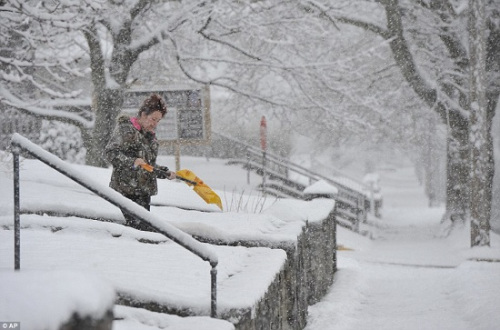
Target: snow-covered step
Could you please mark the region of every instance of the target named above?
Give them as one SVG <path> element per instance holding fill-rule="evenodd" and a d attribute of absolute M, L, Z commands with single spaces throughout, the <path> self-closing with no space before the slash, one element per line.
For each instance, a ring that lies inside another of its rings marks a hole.
<path fill-rule="evenodd" d="M 21 270 L 48 270 L 55 269 L 91 272 L 106 280 L 118 293 L 118 301 L 139 307 L 151 306 L 158 311 L 166 310 L 183 315 L 210 315 L 210 265 L 182 247 L 170 241 L 158 244 L 144 244 L 131 237 L 110 238 L 97 232 L 54 232 L 44 229 L 23 229 L 21 235 Z M 212 247 L 219 257 L 219 264 L 217 268 L 217 301 L 218 313 L 223 314 L 235 309 L 252 309 L 256 302 L 264 296 L 270 284 L 279 272 L 286 260 L 285 252 L 277 249 L 216 246 Z M 0 240 L 8 246 L 13 246 L 13 234 L 11 230 L 1 230 Z M 6 260 L 12 260 L 12 254 L 4 255 L 9 251 L 3 251 L 0 266 L 3 269 L 13 268 Z"/>

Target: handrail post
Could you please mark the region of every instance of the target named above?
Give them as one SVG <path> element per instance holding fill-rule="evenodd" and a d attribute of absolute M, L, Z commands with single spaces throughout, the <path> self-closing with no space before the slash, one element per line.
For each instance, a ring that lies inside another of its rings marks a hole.
<path fill-rule="evenodd" d="M 20 270 L 20 187 L 19 174 L 20 170 L 19 161 L 19 149 L 16 145 L 12 147 L 13 159 L 13 169 L 14 175 L 13 179 L 14 183 L 14 270 Z"/>
<path fill-rule="evenodd" d="M 217 273 L 216 264 L 211 263 L 212 268 L 210 272 L 211 274 L 211 317 L 216 319 L 217 315 Z"/>
<path fill-rule="evenodd" d="M 370 213 L 373 215 L 375 215 L 375 198 L 374 187 L 374 183 L 372 180 L 370 183 Z"/>
<path fill-rule="evenodd" d="M 263 150 L 262 155 L 262 190 L 264 197 L 266 194 L 266 168 L 267 164 L 266 159 L 266 152 L 267 151 Z"/>
<path fill-rule="evenodd" d="M 247 184 L 250 184 L 250 154 L 248 148 L 246 148 L 246 152 L 247 166 Z"/>

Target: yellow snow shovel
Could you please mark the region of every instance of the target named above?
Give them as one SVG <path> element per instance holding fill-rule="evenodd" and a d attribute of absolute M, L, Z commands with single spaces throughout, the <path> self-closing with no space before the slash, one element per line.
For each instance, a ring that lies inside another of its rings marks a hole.
<path fill-rule="evenodd" d="M 194 186 L 193 190 L 207 203 L 210 204 L 214 204 L 218 206 L 222 211 L 222 205 L 220 197 L 208 186 L 190 170 L 184 169 L 176 172 L 177 179 L 179 179 L 185 182 L 190 186 Z M 140 166 L 146 170 L 150 172 L 156 171 L 159 172 L 165 172 L 158 168 L 154 168 L 152 165 L 144 164 Z"/>
<path fill-rule="evenodd" d="M 191 171 L 186 169 L 183 169 L 176 172 L 177 178 L 182 180 L 186 182 L 189 186 L 193 186 L 193 190 L 208 204 L 214 204 L 218 206 L 221 210 L 223 209 L 220 197 L 207 185 L 198 177 Z"/>

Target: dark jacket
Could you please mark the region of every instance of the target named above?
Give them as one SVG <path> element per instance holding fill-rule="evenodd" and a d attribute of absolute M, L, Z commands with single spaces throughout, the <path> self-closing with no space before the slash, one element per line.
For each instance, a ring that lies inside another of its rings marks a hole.
<path fill-rule="evenodd" d="M 125 195 L 148 196 L 157 195 L 157 175 L 140 168 L 134 168 L 134 159 L 141 158 L 151 165 L 156 166 L 156 160 L 158 152 L 158 143 L 153 133 L 143 131 L 135 119 L 125 115 L 120 115 L 117 120 L 117 124 L 107 145 L 105 151 L 106 156 L 113 166 L 113 170 L 110 185 L 110 187 Z"/>

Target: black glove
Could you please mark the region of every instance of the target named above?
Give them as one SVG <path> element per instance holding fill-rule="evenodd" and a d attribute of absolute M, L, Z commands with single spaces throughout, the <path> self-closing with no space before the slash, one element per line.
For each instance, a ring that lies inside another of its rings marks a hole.
<path fill-rule="evenodd" d="M 155 171 L 157 178 L 161 179 L 165 179 L 169 177 L 170 173 L 170 171 L 168 167 L 164 166 L 156 166 L 155 169 Z"/>

